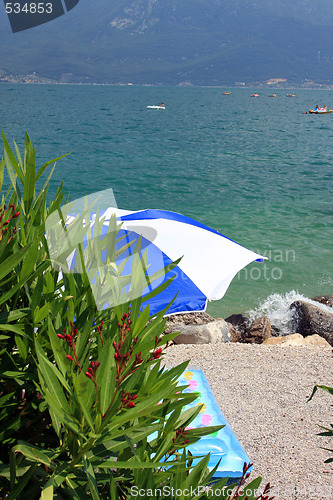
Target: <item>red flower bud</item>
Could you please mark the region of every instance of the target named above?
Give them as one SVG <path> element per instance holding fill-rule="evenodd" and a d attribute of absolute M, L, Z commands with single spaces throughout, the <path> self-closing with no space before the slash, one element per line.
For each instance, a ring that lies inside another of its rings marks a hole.
<path fill-rule="evenodd" d="M 131 409 L 132 408 L 135 406 L 135 403 L 133 402 L 129 402 L 128 405 Z"/>
<path fill-rule="evenodd" d="M 63 335 L 58 333 L 57 335 L 60 339 L 64 339 L 64 336 Z"/>
<path fill-rule="evenodd" d="M 161 355 L 162 351 L 162 348 L 160 348 L 156 350 L 153 354 L 154 359 L 158 359 Z"/>
<path fill-rule="evenodd" d="M 87 372 L 84 374 L 89 378 L 91 379 L 92 378 L 91 373 Z"/>
<path fill-rule="evenodd" d="M 71 355 L 68 355 L 66 356 L 67 358 L 68 359 L 73 362 L 74 362 L 74 360 Z"/>
<path fill-rule="evenodd" d="M 19 216 L 20 214 L 20 212 L 17 212 L 13 214 L 12 217 L 13 218 L 15 218 Z"/>

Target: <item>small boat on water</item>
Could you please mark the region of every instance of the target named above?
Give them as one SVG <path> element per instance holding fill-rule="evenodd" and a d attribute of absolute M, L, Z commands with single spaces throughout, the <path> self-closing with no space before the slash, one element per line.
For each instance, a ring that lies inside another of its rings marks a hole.
<path fill-rule="evenodd" d="M 149 105 L 148 104 L 147 109 L 158 109 L 165 110 L 165 106 L 162 104 L 160 105 Z"/>
<path fill-rule="evenodd" d="M 222 94 L 225 95 L 231 95 L 231 92 L 229 91 L 222 91 Z"/>
<path fill-rule="evenodd" d="M 320 115 L 324 114 L 328 114 L 332 113 L 333 110 L 329 109 L 331 110 L 321 111 L 319 111 L 309 110 L 309 114 L 316 114 Z"/>
<path fill-rule="evenodd" d="M 287 94 L 286 97 L 296 97 L 296 95 L 294 94 Z"/>
<path fill-rule="evenodd" d="M 255 93 L 250 96 L 252 97 L 259 97 L 259 94 Z"/>
<path fill-rule="evenodd" d="M 277 97 L 277 95 L 275 94 L 272 94 L 268 95 L 268 97 Z"/>

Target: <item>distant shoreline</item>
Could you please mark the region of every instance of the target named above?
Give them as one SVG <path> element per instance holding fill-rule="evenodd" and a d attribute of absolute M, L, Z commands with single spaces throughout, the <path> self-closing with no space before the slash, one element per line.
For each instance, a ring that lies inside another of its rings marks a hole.
<path fill-rule="evenodd" d="M 299 85 L 291 86 L 274 86 L 261 84 L 257 86 L 253 85 L 236 86 L 230 85 L 187 85 L 173 84 L 175 85 L 167 84 L 159 84 L 113 83 L 79 82 L 40 81 L 13 81 L 1 80 L 0 76 L 0 85 L 44 85 L 77 86 L 101 86 L 124 87 L 142 87 L 165 88 L 189 88 L 187 89 L 196 88 L 219 89 L 223 90 L 228 89 L 239 90 L 237 89 L 265 91 L 272 90 L 282 91 L 293 90 L 333 90 L 333 84 L 325 86 L 321 85 L 311 87 Z"/>

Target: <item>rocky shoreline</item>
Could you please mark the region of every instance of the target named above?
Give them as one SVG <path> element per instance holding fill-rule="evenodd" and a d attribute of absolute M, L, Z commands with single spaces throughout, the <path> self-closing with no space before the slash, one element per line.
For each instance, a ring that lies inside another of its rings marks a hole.
<path fill-rule="evenodd" d="M 287 335 L 274 325 L 273 326 L 265 315 L 251 322 L 249 318 L 241 314 L 234 314 L 224 319 L 220 318 L 216 319 L 205 312 L 178 314 L 168 317 L 165 333 L 181 332 L 174 340 L 174 344 L 213 344 L 223 342 L 242 343 L 272 345 L 298 345 L 333 346 L 333 295 L 323 295 L 312 298 L 310 302 L 300 300 L 293 302 L 290 306 L 293 316 L 293 324 L 294 332 Z"/>

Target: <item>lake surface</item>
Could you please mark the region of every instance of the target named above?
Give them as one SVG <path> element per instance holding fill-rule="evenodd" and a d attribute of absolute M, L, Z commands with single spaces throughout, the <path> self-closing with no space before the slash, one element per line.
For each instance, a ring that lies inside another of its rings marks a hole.
<path fill-rule="evenodd" d="M 333 242 L 333 114 L 324 116 L 302 114 L 317 104 L 333 108 L 333 91 L 311 90 L 295 90 L 297 98 L 286 98 L 290 90 L 276 90 L 277 98 L 266 97 L 274 90 L 259 90 L 260 98 L 249 97 L 255 89 L 231 89 L 231 95 L 225 97 L 219 88 L 135 87 L 52 85 L 19 85 L 1 84 L 0 89 L 2 107 L 1 126 L 11 143 L 15 139 L 22 149 L 25 130 L 35 142 L 39 163 L 71 151 L 68 157 L 58 162 L 49 193 L 54 194 L 59 183 L 63 181 L 71 200 L 103 189 L 112 188 L 119 208 L 133 210 L 157 208 L 178 212 L 201 221 L 241 244 L 268 257 L 265 264 L 253 263 L 236 276 L 224 298 L 209 305 L 208 312 L 217 317 L 250 310 L 267 303 L 267 298 L 274 294 L 281 298 L 293 291 L 309 297 L 319 294 L 332 294 L 333 276 L 332 250 Z M 166 110 L 147 110 L 146 105 L 165 103 Z"/>

